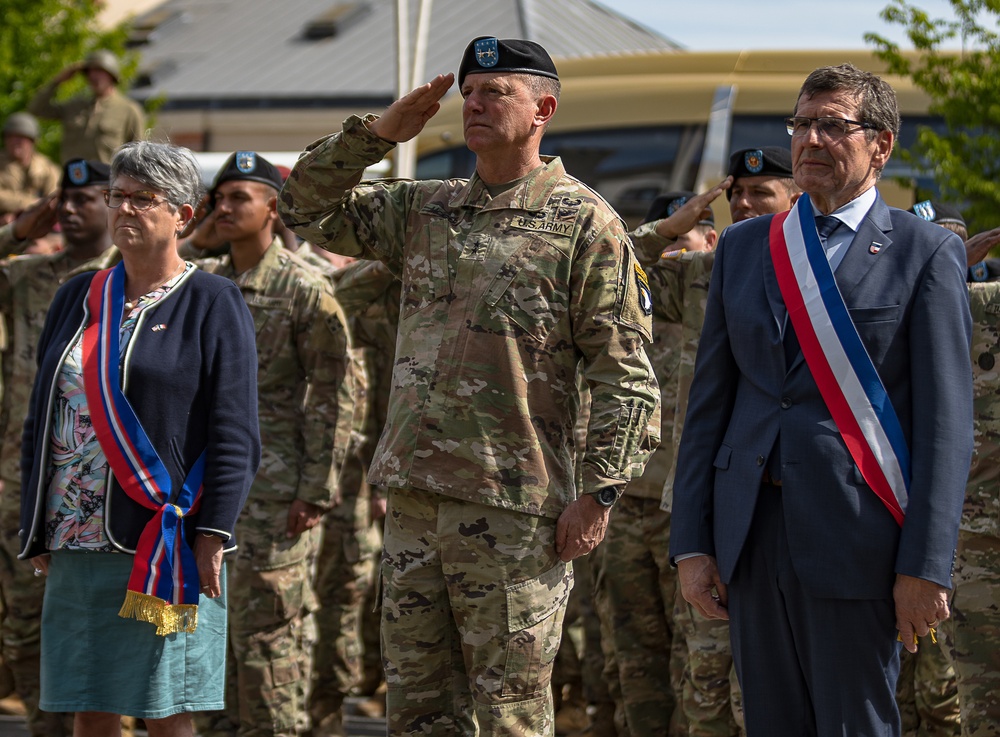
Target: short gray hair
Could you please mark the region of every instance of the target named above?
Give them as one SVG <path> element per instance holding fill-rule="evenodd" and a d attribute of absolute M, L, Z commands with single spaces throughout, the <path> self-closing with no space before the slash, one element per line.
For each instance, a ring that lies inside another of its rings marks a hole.
<path fill-rule="evenodd" d="M 122 145 L 114 154 L 110 167 L 111 181 L 120 176 L 126 176 L 165 193 L 167 201 L 177 208 L 187 203 L 196 209 L 204 192 L 200 168 L 191 152 L 187 149 L 169 144 L 146 141 L 134 141 Z"/>
<path fill-rule="evenodd" d="M 536 98 L 551 94 L 558 102 L 561 90 L 561 84 L 559 80 L 541 75 L 522 73 L 516 73 L 514 76 L 521 81 Z"/>
<path fill-rule="evenodd" d="M 867 131 L 869 138 L 874 137 L 876 131 L 891 131 L 895 140 L 899 138 L 900 118 L 895 91 L 889 84 L 875 74 L 861 70 L 848 63 L 837 66 L 822 67 L 813 71 L 803 83 L 796 101 L 796 110 L 800 99 L 804 96 L 811 98 L 819 93 L 828 92 L 845 91 L 858 101 L 860 122 L 866 123 L 875 129 Z"/>

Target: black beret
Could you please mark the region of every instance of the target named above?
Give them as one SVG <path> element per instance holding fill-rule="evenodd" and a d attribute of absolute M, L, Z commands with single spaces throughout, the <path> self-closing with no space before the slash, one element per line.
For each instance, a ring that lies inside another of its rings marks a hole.
<path fill-rule="evenodd" d="M 673 214 L 691 198 L 695 196 L 695 192 L 687 191 L 675 191 L 658 196 L 652 203 L 643 220 L 643 224 L 667 218 Z M 698 225 L 709 225 L 714 227 L 714 214 L 710 207 L 706 207 L 702 214 L 702 218 L 698 221 Z"/>
<path fill-rule="evenodd" d="M 766 147 L 743 149 L 736 151 L 731 155 L 729 164 L 728 175 L 737 179 L 741 177 L 758 176 L 767 176 L 781 178 L 793 178 L 791 158 L 790 152 L 784 148 L 776 146 L 764 146 Z M 732 196 L 727 189 L 727 196 Z"/>
<path fill-rule="evenodd" d="M 558 74 L 553 61 L 545 49 L 535 42 L 517 39 L 507 39 L 501 40 L 494 37 L 484 36 L 473 40 L 466 48 L 458 71 L 458 82 L 460 88 L 467 74 L 503 72 L 529 74 L 559 79 Z"/>
<path fill-rule="evenodd" d="M 223 182 L 235 180 L 260 182 L 280 190 L 283 184 L 283 179 L 278 169 L 269 161 L 252 151 L 237 151 L 231 155 L 217 175 L 211 189 L 212 194 Z"/>
<path fill-rule="evenodd" d="M 108 164 L 94 160 L 74 159 L 67 162 L 63 167 L 63 175 L 61 185 L 62 189 L 77 188 L 100 185 L 108 185 L 110 181 L 110 168 Z"/>
<path fill-rule="evenodd" d="M 912 206 L 907 210 L 921 218 L 940 225 L 947 224 L 954 224 L 966 227 L 967 225 L 958 209 L 950 205 L 929 200 L 925 200 Z"/>

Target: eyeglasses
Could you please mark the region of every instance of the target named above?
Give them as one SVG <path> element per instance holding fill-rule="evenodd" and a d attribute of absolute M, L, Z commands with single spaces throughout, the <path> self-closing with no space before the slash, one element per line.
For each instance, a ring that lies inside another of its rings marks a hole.
<path fill-rule="evenodd" d="M 143 211 L 148 210 L 162 202 L 166 202 L 167 200 L 154 192 L 142 190 L 136 191 L 130 194 L 124 192 L 120 190 L 115 189 L 113 190 L 104 190 L 103 193 L 106 204 L 110 207 L 116 209 L 122 206 L 125 201 L 128 201 L 132 209 L 136 211 Z"/>
<path fill-rule="evenodd" d="M 844 118 L 828 117 L 813 118 L 801 116 L 793 116 L 785 119 L 786 129 L 789 135 L 795 137 L 806 136 L 815 122 L 819 136 L 829 139 L 841 138 L 858 130 L 876 130 L 874 125 Z M 857 126 L 853 131 L 850 126 Z"/>

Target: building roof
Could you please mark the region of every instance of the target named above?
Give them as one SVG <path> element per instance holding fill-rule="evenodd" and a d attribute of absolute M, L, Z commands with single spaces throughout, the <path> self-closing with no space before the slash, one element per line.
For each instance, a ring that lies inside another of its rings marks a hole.
<path fill-rule="evenodd" d="M 137 98 L 165 97 L 165 109 L 205 108 L 324 107 L 348 104 L 387 104 L 396 97 L 395 0 L 281 0 L 168 0 L 134 19 L 133 48 L 141 54 L 140 76 L 131 94 Z M 678 50 L 676 43 L 590 0 L 435 0 L 432 5 L 425 78 L 457 69 L 464 47 L 478 35 L 530 39 L 541 43 L 555 59 L 613 53 Z M 411 25 L 416 26 L 416 3 L 410 2 Z"/>

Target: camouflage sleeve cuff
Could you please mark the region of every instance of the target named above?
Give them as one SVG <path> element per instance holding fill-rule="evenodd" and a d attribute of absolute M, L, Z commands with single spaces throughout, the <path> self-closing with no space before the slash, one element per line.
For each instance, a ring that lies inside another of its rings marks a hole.
<path fill-rule="evenodd" d="M 645 267 L 656 262 L 663 251 L 667 250 L 676 243 L 676 239 L 667 238 L 656 232 L 655 228 L 657 221 L 653 221 L 642 225 L 629 233 L 630 237 L 641 265 Z"/>
<path fill-rule="evenodd" d="M 325 161 L 334 158 L 345 168 L 350 169 L 354 168 L 363 169 L 380 162 L 395 145 L 371 133 L 365 124 L 378 118 L 370 114 L 363 117 L 352 115 L 345 120 L 341 132 L 326 136 L 315 141 L 307 146 L 297 166 L 319 160 Z M 331 153 L 332 148 L 337 153 Z"/>

